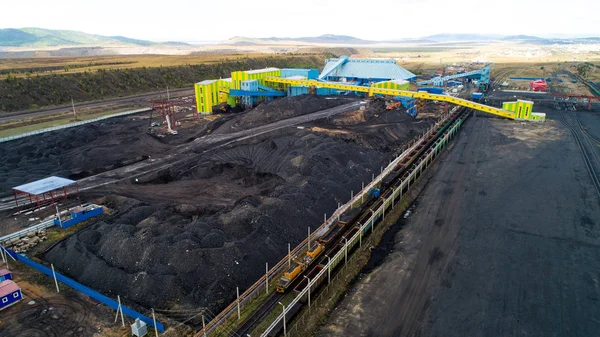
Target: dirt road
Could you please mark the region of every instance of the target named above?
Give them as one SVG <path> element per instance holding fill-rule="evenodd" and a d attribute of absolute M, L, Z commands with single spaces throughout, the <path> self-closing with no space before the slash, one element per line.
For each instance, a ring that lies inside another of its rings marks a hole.
<path fill-rule="evenodd" d="M 594 336 L 600 329 L 600 291 L 599 282 L 600 254 L 599 201 L 572 136 L 557 119 L 556 112 L 549 112 L 549 120 L 543 124 L 527 124 L 482 117 L 470 119 L 453 148 L 435 167 L 436 174 L 430 177 L 415 213 L 397 235 L 394 250 L 382 265 L 359 282 L 354 293 L 343 301 L 319 335 L 326 336 Z M 600 123 L 597 116 L 593 122 Z"/>

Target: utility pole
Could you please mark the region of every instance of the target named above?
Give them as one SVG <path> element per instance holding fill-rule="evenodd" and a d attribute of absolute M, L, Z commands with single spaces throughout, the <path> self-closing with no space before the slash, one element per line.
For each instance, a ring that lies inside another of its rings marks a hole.
<path fill-rule="evenodd" d="M 56 212 L 57 212 L 57 216 L 59 223 L 59 224 L 62 229 L 63 225 L 62 227 L 62 221 L 61 219 L 59 210 L 57 204 L 55 204 Z"/>
<path fill-rule="evenodd" d="M 287 337 L 286 320 L 286 314 L 285 305 L 280 302 L 278 302 L 283 308 L 283 323 L 284 337 Z"/>
<path fill-rule="evenodd" d="M 348 241 L 346 237 L 344 236 L 341 237 L 345 240 L 345 266 L 347 263 L 347 259 L 348 245 Z"/>
<path fill-rule="evenodd" d="M 71 96 L 72 105 L 72 109 L 75 121 L 76 119 L 77 121 L 77 116 L 76 111 L 74 107 L 74 102 L 72 97 Z"/>
<path fill-rule="evenodd" d="M 240 305 L 239 294 L 239 287 L 236 287 L 237 297 L 237 306 L 238 320 L 240 319 L 241 315 Z"/>
<path fill-rule="evenodd" d="M 324 256 L 328 258 L 328 284 L 330 284 L 331 267 L 331 260 L 329 256 L 327 255 Z"/>
<path fill-rule="evenodd" d="M 266 289 L 266 294 L 268 294 L 269 285 L 268 272 L 269 274 L 268 262 L 266 262 L 266 283 L 265 281 Z"/>
<path fill-rule="evenodd" d="M 311 293 L 310 289 L 311 291 L 310 284 L 310 278 L 309 278 L 305 275 L 302 276 L 307 279 L 308 283 L 307 285 L 308 287 L 308 301 L 309 309 L 310 311 L 311 303 L 311 294 L 309 293 Z"/>

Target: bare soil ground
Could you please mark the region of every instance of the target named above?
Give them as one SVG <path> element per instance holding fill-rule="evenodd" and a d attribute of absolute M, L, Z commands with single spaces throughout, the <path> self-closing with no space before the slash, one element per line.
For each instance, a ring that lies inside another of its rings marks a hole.
<path fill-rule="evenodd" d="M 52 279 L 28 267 L 13 262 L 10 266 L 16 281 L 21 288 L 25 298 L 16 304 L 3 310 L 0 316 L 0 336 L 23 337 L 102 336 L 124 336 L 127 332 L 127 326 L 123 329 L 120 322 L 114 323 L 114 312 L 110 309 L 69 288 L 62 286 L 60 293 L 56 293 Z M 134 323 L 128 317 L 125 324 Z"/>
<path fill-rule="evenodd" d="M 413 119 L 403 110 L 385 111 L 384 101 L 376 100 L 366 105 L 368 109 L 307 123 L 301 127 L 290 127 L 233 144 L 214 152 L 181 154 L 195 159 L 189 167 L 164 171 L 154 180 L 137 183 L 121 183 L 84 193 L 83 198 L 106 197 L 105 204 L 114 212 L 94 222 L 49 250 L 44 258 L 66 274 L 91 287 L 113 297 L 119 293 L 127 304 L 139 304 L 160 309 L 208 307 L 215 312 L 234 299 L 236 285 L 242 290 L 253 283 L 263 272 L 265 262 L 274 263 L 286 254 L 288 242 L 294 245 L 303 240 L 308 226 L 317 228 L 326 213 L 331 213 L 339 202 L 348 200 L 351 190 L 358 191 L 363 181 L 367 181 L 410 139 L 427 128 L 433 122 L 433 117 Z M 147 121 L 126 119 L 64 132 L 45 134 L 41 141 L 30 139 L 13 142 L 11 148 L 2 148 L 8 159 L 6 187 L 53 173 L 66 176 L 79 172 L 92 172 L 119 159 L 165 152 L 174 146 L 207 133 L 230 133 L 280 119 L 304 114 L 347 102 L 356 98 L 332 100 L 323 97 L 304 96 L 293 99 L 281 99 L 234 117 L 231 121 L 216 120 L 200 129 L 182 132 L 168 143 L 143 134 Z M 31 158 L 12 155 L 10 149 L 31 154 Z M 18 175 L 8 174 L 17 169 Z"/>
<path fill-rule="evenodd" d="M 414 214 L 398 225 L 405 226 L 395 235 L 395 243 L 388 258 L 374 271 L 364 275 L 320 331 L 321 336 L 500 336 L 517 335 L 540 336 L 593 336 L 600 328 L 600 323 L 596 318 L 600 313 L 598 279 L 600 235 L 600 204 L 575 142 L 565 126 L 558 122 L 557 112 L 547 111 L 549 120 L 543 124 L 521 123 L 478 117 L 468 122 L 450 151 L 436 165 L 435 174 L 421 181 L 426 187 Z M 585 113 L 580 117 L 589 127 L 590 132 L 597 132 L 599 127 L 598 115 Z"/>

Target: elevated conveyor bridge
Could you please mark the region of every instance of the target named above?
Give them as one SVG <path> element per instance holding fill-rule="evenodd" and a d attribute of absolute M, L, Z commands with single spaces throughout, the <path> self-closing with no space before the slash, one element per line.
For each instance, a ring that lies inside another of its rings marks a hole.
<path fill-rule="evenodd" d="M 515 113 L 511 111 L 501 109 L 450 96 L 437 94 L 431 94 L 423 91 L 419 92 L 371 87 L 352 85 L 334 82 L 324 82 L 313 80 L 290 79 L 274 77 L 266 77 L 265 82 L 276 83 L 287 85 L 328 88 L 346 91 L 351 91 L 368 93 L 370 97 L 376 94 L 394 96 L 398 96 L 446 102 L 503 117 L 511 119 L 515 119 Z"/>

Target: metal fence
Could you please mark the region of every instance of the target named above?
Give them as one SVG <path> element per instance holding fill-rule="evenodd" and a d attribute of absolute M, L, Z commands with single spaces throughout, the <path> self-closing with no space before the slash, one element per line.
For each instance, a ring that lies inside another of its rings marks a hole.
<path fill-rule="evenodd" d="M 23 254 L 18 254 L 11 250 L 2 248 L 9 255 L 14 259 L 27 265 L 51 277 L 55 276 L 58 281 L 114 309 L 118 310 L 119 306 L 118 302 L 99 293 L 57 272 L 53 272 L 50 268 L 44 266 L 28 258 Z M 138 318 L 148 324 L 149 326 L 154 327 L 154 320 L 128 307 L 121 305 L 122 313 L 134 319 Z M 164 333 L 165 329 L 163 324 L 159 322 L 156 322 L 156 327 L 159 332 Z"/>
<path fill-rule="evenodd" d="M 103 120 L 111 118 L 123 116 L 143 112 L 147 112 L 151 110 L 151 108 L 141 108 L 143 109 L 132 110 L 119 113 L 113 114 L 79 122 L 71 123 L 63 125 L 56 126 L 34 131 L 28 132 L 22 134 L 0 138 L 0 143 L 6 142 L 26 137 L 40 134 L 48 132 L 53 131 L 69 128 L 78 126 Z"/>
<path fill-rule="evenodd" d="M 38 224 L 24 229 L 4 236 L 0 237 L 0 243 L 3 243 L 8 241 L 14 238 L 20 238 L 25 236 L 30 232 L 36 232 L 38 231 L 55 225 L 54 223 L 54 219 L 52 218 L 53 219 L 46 220 Z"/>
<path fill-rule="evenodd" d="M 31 226 L 13 233 L 0 237 L 0 243 L 4 243 L 14 238 L 20 238 L 26 236 L 29 232 L 34 232 L 51 227 L 55 225 L 54 220 L 56 218 L 51 218 L 40 223 L 36 225 Z M 101 207 L 95 204 L 90 204 L 88 205 L 84 204 L 85 209 L 88 210 Z M 61 214 L 69 212 L 65 210 L 61 212 Z"/>

